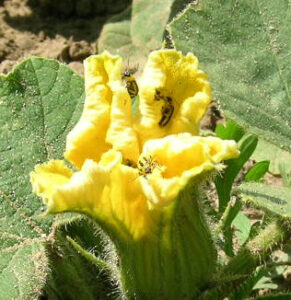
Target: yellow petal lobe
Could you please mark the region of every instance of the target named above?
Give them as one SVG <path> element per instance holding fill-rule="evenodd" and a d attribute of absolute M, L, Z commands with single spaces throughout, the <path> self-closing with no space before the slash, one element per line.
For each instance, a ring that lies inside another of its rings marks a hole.
<path fill-rule="evenodd" d="M 32 174 L 31 179 L 35 192 L 42 197 L 46 205 L 49 213 L 57 213 L 67 211 L 81 212 L 89 215 L 97 220 L 107 228 L 109 233 L 116 230 L 122 236 L 130 235 L 134 239 L 138 239 L 145 235 L 151 235 L 155 227 L 155 223 L 148 207 L 148 201 L 142 190 L 137 170 L 122 164 L 122 154 L 114 150 L 110 150 L 103 154 L 99 163 L 92 160 L 86 160 L 83 165 L 80 171 L 73 174 L 67 168 L 63 169 L 64 163 L 59 161 L 55 162 L 50 162 L 46 165 L 38 166 Z M 58 168 L 60 163 L 62 168 Z"/>
<path fill-rule="evenodd" d="M 140 98 L 139 113 L 136 120 L 142 145 L 148 139 L 163 137 L 167 135 L 184 132 L 188 132 L 196 136 L 199 131 L 199 123 L 206 111 L 207 107 L 211 100 L 211 91 L 207 76 L 199 69 L 198 60 L 192 53 L 188 53 L 185 57 L 181 52 L 174 50 L 159 50 L 151 53 L 140 81 Z M 170 112 L 167 117 L 162 121 L 163 115 L 167 115 L 165 112 L 165 107 L 169 107 Z"/>
<path fill-rule="evenodd" d="M 45 204 L 48 204 L 49 199 L 50 199 L 55 191 L 58 187 L 68 183 L 73 173 L 65 164 L 64 161 L 58 160 L 52 160 L 45 164 L 36 166 L 34 171 L 30 173 L 30 178 L 33 188 L 33 192 L 42 197 Z"/>
<path fill-rule="evenodd" d="M 131 100 L 127 91 L 121 81 L 118 80 L 110 83 L 110 87 L 112 92 L 112 98 L 110 118 L 111 122 L 107 132 L 106 138 L 106 142 L 112 145 L 113 149 L 117 150 L 122 152 L 124 159 L 128 159 L 132 161 L 137 161 L 140 152 L 139 149 L 139 145 L 137 135 L 133 128 L 133 121 L 131 113 Z"/>
<path fill-rule="evenodd" d="M 137 158 L 138 154 L 138 144 L 136 135 L 131 125 L 132 122 L 131 117 L 130 98 L 121 80 L 121 74 L 123 67 L 123 62 L 121 57 L 117 56 L 112 56 L 107 51 L 99 55 L 95 55 L 88 58 L 84 61 L 85 77 L 85 86 L 86 96 L 83 113 L 79 121 L 72 131 L 68 134 L 67 139 L 66 150 L 64 156 L 79 169 L 81 168 L 86 159 L 91 159 L 95 161 L 99 161 L 102 154 L 112 148 L 122 151 L 126 157 L 130 159 Z"/>
<path fill-rule="evenodd" d="M 166 205 L 177 196 L 180 190 L 184 188 L 188 181 L 204 172 L 216 169 L 219 170 L 224 166 L 220 163 L 225 159 L 236 158 L 239 154 L 235 141 L 222 140 L 215 137 L 206 137 L 192 136 L 188 132 L 176 135 L 171 135 L 164 138 L 147 141 L 142 152 L 141 156 L 154 158 L 156 166 L 151 174 L 148 175 L 147 182 L 143 184 L 144 191 L 155 205 Z"/>

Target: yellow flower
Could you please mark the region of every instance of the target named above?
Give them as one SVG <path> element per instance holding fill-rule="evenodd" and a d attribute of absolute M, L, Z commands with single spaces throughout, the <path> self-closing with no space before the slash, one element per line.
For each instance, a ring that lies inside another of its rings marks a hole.
<path fill-rule="evenodd" d="M 197 58 L 192 54 L 183 55 L 175 50 L 160 50 L 151 53 L 139 83 L 139 98 L 137 112 L 133 115 L 131 99 L 122 79 L 123 62 L 120 56 L 113 56 L 106 52 L 100 55 L 89 57 L 85 62 L 85 84 L 86 96 L 84 110 L 78 123 L 68 136 L 64 157 L 78 169 L 75 173 L 61 160 L 52 160 L 45 164 L 36 166 L 30 176 L 34 192 L 42 198 L 47 207 L 47 213 L 57 213 L 71 211 L 84 213 L 92 217 L 110 237 L 115 245 L 119 260 L 117 268 L 120 272 L 114 276 L 119 279 L 124 293 L 130 299 L 194 299 L 200 290 L 210 281 L 216 265 L 216 254 L 209 229 L 200 208 L 201 195 L 198 183 L 210 172 L 222 170 L 223 166 L 222 161 L 237 157 L 239 153 L 235 142 L 223 140 L 215 137 L 199 137 L 199 123 L 204 114 L 211 99 L 211 92 L 207 76 L 199 70 Z"/>
<path fill-rule="evenodd" d="M 151 53 L 140 81 L 139 105 L 137 114 L 134 118 L 131 113 L 131 100 L 121 79 L 124 68 L 122 58 L 118 56 L 113 56 L 106 52 L 100 55 L 92 56 L 85 60 L 85 77 L 86 99 L 83 113 L 79 122 L 68 136 L 65 157 L 80 169 L 86 159 L 92 159 L 98 162 L 102 154 L 111 148 L 122 152 L 124 160 L 128 159 L 136 163 L 144 143 L 150 139 L 163 137 L 172 134 L 187 132 L 197 135 L 199 131 L 199 121 L 203 116 L 211 99 L 211 90 L 207 77 L 198 67 L 198 59 L 191 53 L 185 56 L 175 50 L 160 50 Z M 157 101 L 155 96 L 157 91 L 161 93 L 163 97 L 171 97 L 174 108 L 174 112 L 168 124 L 163 127 L 158 125 L 161 118 L 161 112 L 164 100 Z"/>
<path fill-rule="evenodd" d="M 237 157 L 239 153 L 235 141 L 227 141 L 212 137 L 198 137 L 199 122 L 205 113 L 207 106 L 211 100 L 211 93 L 207 77 L 198 67 L 198 60 L 192 53 L 185 56 L 175 50 L 160 50 L 151 53 L 140 81 L 139 107 L 136 116 L 132 116 L 130 97 L 121 78 L 123 62 L 120 56 L 112 56 L 106 52 L 100 55 L 89 57 L 85 62 L 85 78 L 86 98 L 83 114 L 74 129 L 68 135 L 65 156 L 79 171 L 73 172 L 60 160 L 51 161 L 46 164 L 38 165 L 31 174 L 31 180 L 34 192 L 43 198 L 48 213 L 71 211 L 86 213 L 95 219 L 109 235 L 125 240 L 129 238 L 133 240 L 138 240 L 144 237 L 153 237 L 157 235 L 159 221 L 163 210 L 175 202 L 179 194 L 192 178 L 212 170 L 219 170 L 224 166 L 220 163 L 226 159 Z M 172 115 L 166 124 L 160 124 L 163 108 L 170 101 L 173 108 Z"/>

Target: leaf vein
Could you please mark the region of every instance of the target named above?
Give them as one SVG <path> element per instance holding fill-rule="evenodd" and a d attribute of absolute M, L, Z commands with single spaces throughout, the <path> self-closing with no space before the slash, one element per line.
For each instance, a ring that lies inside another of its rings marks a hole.
<path fill-rule="evenodd" d="M 43 104 L 43 100 L 42 98 L 43 96 L 39 87 L 39 80 L 37 76 L 36 70 L 32 60 L 30 60 L 31 65 L 34 72 L 34 76 L 35 76 L 37 82 L 38 92 L 40 96 L 40 114 L 42 121 L 42 134 L 43 138 L 42 139 L 44 147 L 46 157 L 49 159 L 49 151 L 48 146 L 46 142 L 46 136 L 47 134 L 45 124 L 45 117 Z"/>
<path fill-rule="evenodd" d="M 45 234 L 45 233 L 31 217 L 26 215 L 24 211 L 20 208 L 22 207 L 18 207 L 14 201 L 0 189 L 0 195 L 4 197 L 4 198 L 11 207 L 15 210 L 14 213 L 15 214 L 18 212 L 27 222 L 32 228 L 35 232 L 41 235 Z"/>

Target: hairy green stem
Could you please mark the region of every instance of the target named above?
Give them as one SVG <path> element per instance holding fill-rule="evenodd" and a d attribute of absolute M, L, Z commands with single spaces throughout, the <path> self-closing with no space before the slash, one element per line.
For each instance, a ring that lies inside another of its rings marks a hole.
<path fill-rule="evenodd" d="M 223 270 L 223 273 L 228 274 L 246 274 L 254 270 L 254 268 L 260 264 L 270 253 L 274 247 L 280 243 L 286 237 L 288 233 L 282 224 L 282 222 L 278 220 L 272 222 L 256 236 L 253 240 L 249 241 L 246 245 L 229 263 Z"/>
<path fill-rule="evenodd" d="M 235 257 L 233 257 L 227 265 L 220 271 L 220 275 L 218 277 L 218 281 L 214 284 L 213 288 L 204 292 L 200 298 L 209 300 L 212 299 L 216 300 L 225 297 L 233 292 L 237 285 L 248 279 L 248 278 L 259 265 L 263 264 L 275 247 L 280 245 L 284 239 L 290 237 L 290 226 L 284 221 L 277 219 L 272 222 L 253 239 L 246 244 Z"/>
<path fill-rule="evenodd" d="M 241 208 L 242 207 L 242 203 L 238 201 L 234 202 L 236 203 L 234 205 L 230 200 L 221 218 L 220 219 L 218 224 L 214 232 L 214 238 L 218 238 L 219 234 L 223 232 L 228 226 L 229 228 L 233 220 L 234 219 Z"/>

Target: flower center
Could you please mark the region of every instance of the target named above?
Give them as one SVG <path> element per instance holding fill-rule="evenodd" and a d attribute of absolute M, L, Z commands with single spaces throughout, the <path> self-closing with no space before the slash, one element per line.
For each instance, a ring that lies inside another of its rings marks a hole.
<path fill-rule="evenodd" d="M 155 161 L 151 155 L 147 157 L 143 156 L 144 157 L 140 158 L 137 164 L 138 172 L 139 170 L 139 175 L 142 176 L 146 177 L 148 175 L 152 173 L 155 167 L 158 167 L 158 164 L 156 160 Z"/>

